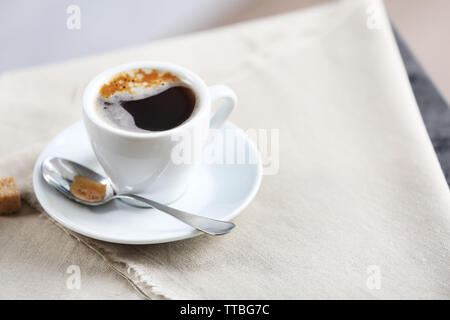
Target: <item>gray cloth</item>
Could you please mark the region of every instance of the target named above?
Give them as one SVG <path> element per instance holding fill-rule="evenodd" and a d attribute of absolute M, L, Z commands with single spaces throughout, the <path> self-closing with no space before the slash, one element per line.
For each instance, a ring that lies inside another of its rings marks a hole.
<path fill-rule="evenodd" d="M 431 80 L 412 53 L 398 32 L 394 32 L 408 75 L 416 99 L 428 132 L 439 160 L 448 184 L 450 184 L 450 110 L 447 103 Z"/>

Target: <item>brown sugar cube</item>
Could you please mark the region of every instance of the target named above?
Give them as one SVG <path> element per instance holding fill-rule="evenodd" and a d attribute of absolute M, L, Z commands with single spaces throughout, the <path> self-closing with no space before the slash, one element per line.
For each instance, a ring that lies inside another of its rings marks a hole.
<path fill-rule="evenodd" d="M 18 188 L 14 177 L 9 177 L 0 179 L 0 214 L 7 213 L 11 213 L 20 210 L 21 206 L 20 192 Z"/>

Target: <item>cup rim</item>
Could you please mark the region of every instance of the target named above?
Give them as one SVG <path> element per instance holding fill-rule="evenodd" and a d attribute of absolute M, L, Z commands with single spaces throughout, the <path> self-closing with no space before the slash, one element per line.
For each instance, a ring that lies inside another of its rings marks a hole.
<path fill-rule="evenodd" d="M 83 96 L 83 114 L 94 124 L 98 127 L 109 132 L 123 137 L 134 138 L 153 138 L 174 135 L 192 126 L 207 110 L 206 106 L 209 100 L 209 91 L 207 86 L 201 78 L 193 72 L 181 66 L 172 63 L 152 60 L 146 61 L 139 61 L 118 65 L 107 69 L 97 75 L 89 82 L 84 91 Z M 191 115 L 185 122 L 172 129 L 161 131 L 135 132 L 112 126 L 100 118 L 100 114 L 95 109 L 95 97 L 98 93 L 101 85 L 108 79 L 121 72 L 140 68 L 145 68 L 154 69 L 162 71 L 168 71 L 177 75 L 187 82 L 196 96 L 196 107 L 195 114 Z"/>

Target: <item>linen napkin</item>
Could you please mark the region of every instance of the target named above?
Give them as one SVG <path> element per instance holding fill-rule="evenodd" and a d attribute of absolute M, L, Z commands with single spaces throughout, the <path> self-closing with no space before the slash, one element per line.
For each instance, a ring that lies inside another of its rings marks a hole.
<path fill-rule="evenodd" d="M 1 155 L 21 148 L 31 161 L 27 164 L 4 159 L 1 172 L 20 172 L 21 184 L 30 204 L 35 205 L 29 177 L 37 152 L 26 147 L 33 144 L 38 146 L 65 127 L 80 118 L 82 89 L 93 76 L 109 66 L 134 60 L 148 59 L 172 61 L 194 70 L 209 83 L 226 83 L 236 91 L 240 102 L 231 119 L 244 129 L 279 129 L 278 154 L 271 160 L 278 161 L 277 170 L 269 170 L 254 201 L 235 220 L 237 228 L 228 235 L 219 237 L 201 236 L 193 239 L 158 245 L 136 246 L 110 244 L 67 232 L 100 255 L 122 276 L 129 280 L 146 298 L 216 299 L 371 298 L 450 298 L 450 292 L 450 202 L 449 191 L 416 105 L 383 5 L 380 1 L 347 0 L 305 10 L 191 35 L 115 52 L 3 75 L 0 79 L 0 106 L 1 120 Z M 21 234 L 45 233 L 47 226 L 43 223 L 38 229 L 17 229 Z M 60 235 L 48 233 L 48 242 L 54 241 Z M 19 255 L 11 264 L 21 264 Z M 0 223 L 12 223 L 10 218 Z"/>

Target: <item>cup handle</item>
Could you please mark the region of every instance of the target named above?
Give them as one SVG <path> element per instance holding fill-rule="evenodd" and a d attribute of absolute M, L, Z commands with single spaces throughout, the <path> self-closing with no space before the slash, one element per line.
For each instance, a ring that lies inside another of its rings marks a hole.
<path fill-rule="evenodd" d="M 215 102 L 219 102 L 219 106 L 216 111 L 212 116 L 210 120 L 210 129 L 220 129 L 231 113 L 237 104 L 237 97 L 233 90 L 229 87 L 225 85 L 214 85 L 209 87 L 210 94 L 212 106 Z"/>

